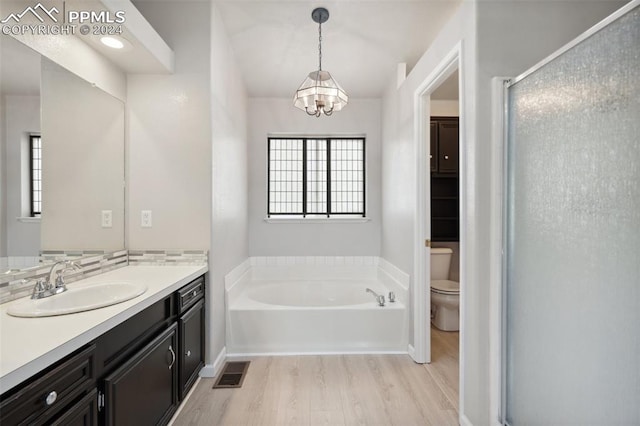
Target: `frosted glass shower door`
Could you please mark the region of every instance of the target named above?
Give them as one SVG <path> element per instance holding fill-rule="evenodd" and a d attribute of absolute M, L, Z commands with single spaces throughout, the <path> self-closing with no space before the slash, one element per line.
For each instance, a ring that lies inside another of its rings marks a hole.
<path fill-rule="evenodd" d="M 509 425 L 640 425 L 640 9 L 637 2 L 608 24 L 516 82 L 508 88 L 507 200 L 506 207 L 505 342 L 503 363 L 505 375 L 503 416 Z"/>

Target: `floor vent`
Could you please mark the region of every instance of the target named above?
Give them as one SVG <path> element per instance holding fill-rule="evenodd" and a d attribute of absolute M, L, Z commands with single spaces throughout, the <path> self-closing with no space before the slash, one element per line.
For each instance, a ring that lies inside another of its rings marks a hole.
<path fill-rule="evenodd" d="M 250 363 L 250 361 L 236 361 L 232 362 L 227 362 L 224 367 L 221 375 L 220 375 L 213 388 L 240 388 L 242 384 Z"/>

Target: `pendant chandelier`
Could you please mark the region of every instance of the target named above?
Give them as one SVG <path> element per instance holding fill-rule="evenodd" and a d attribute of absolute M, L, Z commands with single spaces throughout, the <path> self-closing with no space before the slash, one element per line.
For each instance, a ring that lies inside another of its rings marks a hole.
<path fill-rule="evenodd" d="M 313 21 L 319 24 L 319 65 L 318 70 L 310 72 L 294 95 L 294 106 L 304 111 L 309 115 L 319 117 L 323 114 L 329 117 L 334 112 L 342 109 L 348 102 L 348 95 L 331 75 L 328 71 L 322 70 L 322 24 L 328 20 L 329 16 L 328 10 L 324 8 L 315 8 L 312 13 L 312 17 Z"/>

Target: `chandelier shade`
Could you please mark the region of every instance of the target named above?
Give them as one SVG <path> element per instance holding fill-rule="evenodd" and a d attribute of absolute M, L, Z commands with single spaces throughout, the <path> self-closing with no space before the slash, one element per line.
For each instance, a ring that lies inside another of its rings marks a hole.
<path fill-rule="evenodd" d="M 348 95 L 331 75 L 328 71 L 317 70 L 310 73 L 299 87 L 294 96 L 294 106 L 306 112 L 310 115 L 319 116 L 322 114 L 329 115 L 336 111 L 340 111 L 348 102 Z"/>
<path fill-rule="evenodd" d="M 323 114 L 328 116 L 332 115 L 334 111 L 340 111 L 348 102 L 348 95 L 331 75 L 328 71 L 322 70 L 322 24 L 328 20 L 329 16 L 329 12 L 323 8 L 316 8 L 312 13 L 312 19 L 319 24 L 319 66 L 318 70 L 310 72 L 298 89 L 294 95 L 294 106 L 304 111 L 309 115 L 319 117 Z"/>

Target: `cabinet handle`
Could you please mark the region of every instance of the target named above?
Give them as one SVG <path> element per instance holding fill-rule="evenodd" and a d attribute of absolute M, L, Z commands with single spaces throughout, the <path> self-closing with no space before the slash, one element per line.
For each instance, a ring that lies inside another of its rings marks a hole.
<path fill-rule="evenodd" d="M 51 391 L 47 396 L 45 401 L 48 406 L 50 406 L 55 402 L 57 398 L 57 394 L 55 391 Z"/>
<path fill-rule="evenodd" d="M 189 357 L 191 356 L 191 352 L 189 349 L 186 353 L 186 356 Z"/>
<path fill-rule="evenodd" d="M 168 368 L 169 368 L 170 371 L 175 363 L 176 359 L 176 355 L 171 345 L 169 346 L 169 350 L 172 356 L 172 360 Z"/>
<path fill-rule="evenodd" d="M 447 156 L 446 154 L 444 157 L 445 160 L 448 160 L 449 158 L 448 154 Z"/>
<path fill-rule="evenodd" d="M 430 159 L 434 158 L 433 157 L 433 155 L 430 155 Z"/>
<path fill-rule="evenodd" d="M 194 298 L 197 294 L 197 290 L 194 290 L 192 294 L 192 295 Z"/>

